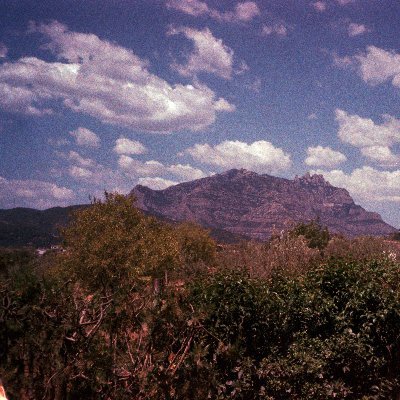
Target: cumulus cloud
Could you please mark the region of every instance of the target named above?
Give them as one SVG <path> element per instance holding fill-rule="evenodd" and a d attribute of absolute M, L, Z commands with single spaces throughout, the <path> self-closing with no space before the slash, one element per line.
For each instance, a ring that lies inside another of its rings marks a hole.
<path fill-rule="evenodd" d="M 288 32 L 288 27 L 286 24 L 282 23 L 275 23 L 271 24 L 264 24 L 261 32 L 263 36 L 267 36 L 274 35 L 283 37 L 287 36 Z"/>
<path fill-rule="evenodd" d="M 365 25 L 351 22 L 348 26 L 347 30 L 350 37 L 353 37 L 361 35 L 365 33 L 369 32 L 369 30 Z"/>
<path fill-rule="evenodd" d="M 323 170 L 311 171 L 314 173 L 322 174 L 332 185 L 346 188 L 356 200 L 361 202 L 368 201 L 389 201 L 400 202 L 400 194 L 399 190 L 400 186 L 400 170 L 392 171 L 381 171 L 365 165 L 364 167 L 355 169 L 355 170 L 348 174 L 340 170 L 325 171 Z"/>
<path fill-rule="evenodd" d="M 159 177 L 167 174 L 171 174 L 178 178 L 179 182 L 188 181 L 201 178 L 208 176 L 203 171 L 188 164 L 176 164 L 167 166 L 157 161 L 153 160 L 142 162 L 126 155 L 119 156 L 118 164 L 124 171 L 132 176 L 141 177 L 148 176 Z"/>
<path fill-rule="evenodd" d="M 82 179 L 91 178 L 93 175 L 93 173 L 89 170 L 87 168 L 79 167 L 75 165 L 74 165 L 69 168 L 69 175 L 74 178 L 78 179 Z"/>
<path fill-rule="evenodd" d="M 68 159 L 73 162 L 79 165 L 79 166 L 88 167 L 92 167 L 96 165 L 96 164 L 93 159 L 83 157 L 78 153 L 74 151 L 70 151 L 68 155 Z"/>
<path fill-rule="evenodd" d="M 147 148 L 141 143 L 139 141 L 131 140 L 127 138 L 122 137 L 118 139 L 117 139 L 115 143 L 114 151 L 118 154 L 132 154 L 134 155 L 143 154 L 147 152 Z"/>
<path fill-rule="evenodd" d="M 260 14 L 260 11 L 258 6 L 255 2 L 251 1 L 247 1 L 239 3 L 235 6 L 235 8 L 232 17 L 228 17 L 228 20 L 246 22 L 251 20 Z"/>
<path fill-rule="evenodd" d="M 393 153 L 389 146 L 371 146 L 369 147 L 365 147 L 361 148 L 361 153 L 366 157 L 374 161 L 383 166 L 392 167 L 396 167 L 400 166 L 400 156 Z"/>
<path fill-rule="evenodd" d="M 400 142 L 400 121 L 393 116 L 387 115 L 382 115 L 383 123 L 378 125 L 371 119 L 349 114 L 342 110 L 336 109 L 336 120 L 339 125 L 338 135 L 342 142 L 352 145 L 361 149 L 363 155 L 374 161 L 378 162 L 382 165 L 391 166 L 397 166 L 399 157 L 393 154 L 390 148 Z"/>
<path fill-rule="evenodd" d="M 353 59 L 362 78 L 366 82 L 372 84 L 379 84 L 392 79 L 392 84 L 395 86 L 400 87 L 400 55 L 392 51 L 387 51 L 374 46 L 368 46 L 365 53 L 354 56 Z"/>
<path fill-rule="evenodd" d="M 177 70 L 182 76 L 194 76 L 199 72 L 205 72 L 214 74 L 225 79 L 231 79 L 233 68 L 233 50 L 224 44 L 221 39 L 215 38 L 209 29 L 200 30 L 184 27 L 180 28 L 171 28 L 168 33 L 171 35 L 182 34 L 188 39 L 192 41 L 194 46 L 193 50 L 189 55 L 185 64 L 174 64 L 173 68 Z"/>
<path fill-rule="evenodd" d="M 167 171 L 171 173 L 177 177 L 182 181 L 189 181 L 202 178 L 206 176 L 207 176 L 203 171 L 197 168 L 195 168 L 188 164 L 175 164 L 175 165 L 168 166 Z"/>
<path fill-rule="evenodd" d="M 315 147 L 308 147 L 307 152 L 308 157 L 305 160 L 305 164 L 310 166 L 323 167 L 327 167 L 331 168 L 336 166 L 346 161 L 347 159 L 345 155 L 340 152 L 334 150 L 329 147 L 317 146 Z"/>
<path fill-rule="evenodd" d="M 354 60 L 349 56 L 340 56 L 336 53 L 334 51 L 333 56 L 333 64 L 338 67 L 341 68 L 345 69 L 346 68 L 350 68 L 354 66 Z"/>
<path fill-rule="evenodd" d="M 1 208 L 10 208 L 15 206 L 22 207 L 47 208 L 55 206 L 65 206 L 71 203 L 75 196 L 72 190 L 62 186 L 59 186 L 50 182 L 35 180 L 17 180 L 13 179 L 9 180 L 0 176 L 0 202 Z"/>
<path fill-rule="evenodd" d="M 312 2 L 311 5 L 315 10 L 319 12 L 323 12 L 326 11 L 327 7 L 327 6 L 326 2 L 322 1 L 315 1 L 317 2 Z"/>
<path fill-rule="evenodd" d="M 112 192 L 128 193 L 133 188 L 137 181 L 137 177 L 127 174 L 122 171 L 96 163 L 94 166 L 83 167 L 76 165 L 70 165 L 67 171 L 69 176 L 75 180 L 83 184 L 79 192 L 92 195 L 97 197 L 101 196 L 105 190 Z"/>
<path fill-rule="evenodd" d="M 363 80 L 367 83 L 373 85 L 381 84 L 390 80 L 395 87 L 400 87 L 400 54 L 393 51 L 384 50 L 374 46 L 368 46 L 365 52 L 360 53 L 353 56 L 338 57 L 335 53 L 333 57 L 335 65 L 342 68 L 351 68 L 357 71 Z"/>
<path fill-rule="evenodd" d="M 215 102 L 215 108 L 217 111 L 221 111 L 232 112 L 236 110 L 236 107 L 224 99 L 222 97 Z"/>
<path fill-rule="evenodd" d="M 216 117 L 216 97 L 214 92 L 206 86 L 197 83 L 193 85 L 171 84 L 148 71 L 148 63 L 137 56 L 130 50 L 102 39 L 93 34 L 79 33 L 71 31 L 64 25 L 56 21 L 49 24 L 32 25 L 31 30 L 40 33 L 47 41 L 45 47 L 56 56 L 58 62 L 48 62 L 35 57 L 23 57 L 13 62 L 6 62 L 0 65 L 0 107 L 11 112 L 19 112 L 39 116 L 53 112 L 47 105 L 53 101 L 59 101 L 67 108 L 75 112 L 89 115 L 105 123 L 117 125 L 150 132 L 168 132 L 185 129 L 198 130 L 212 124 Z"/>
<path fill-rule="evenodd" d="M 92 131 L 88 129 L 83 127 L 80 127 L 75 130 L 69 132 L 71 136 L 73 136 L 77 145 L 82 146 L 95 147 L 99 147 L 100 145 L 100 138 Z"/>
<path fill-rule="evenodd" d="M 281 149 L 274 146 L 269 141 L 258 141 L 248 144 L 244 142 L 236 141 L 225 141 L 212 147 L 208 144 L 197 144 L 192 147 L 185 150 L 182 154 L 188 154 L 194 159 L 202 163 L 219 167 L 223 169 L 236 168 L 244 168 L 261 173 L 273 173 L 282 171 L 288 169 L 291 165 L 290 155 L 286 153 Z"/>
<path fill-rule="evenodd" d="M 237 3 L 233 10 L 231 11 L 222 12 L 208 6 L 206 2 L 198 0 L 168 0 L 166 4 L 168 8 L 177 10 L 186 14 L 193 16 L 208 16 L 219 21 L 236 23 L 241 22 L 248 22 L 261 14 L 259 7 L 254 1 L 246 1 Z"/>
<path fill-rule="evenodd" d="M 124 170 L 130 174 L 135 177 L 146 176 L 156 176 L 165 173 L 165 166 L 161 163 L 157 161 L 153 160 L 142 162 L 126 155 L 121 155 L 118 160 L 118 165 Z"/>
<path fill-rule="evenodd" d="M 182 12 L 189 15 L 196 16 L 205 15 L 209 14 L 211 10 L 205 2 L 197 0 L 168 0 L 166 4 L 168 8 L 174 9 Z"/>
<path fill-rule="evenodd" d="M 4 43 L 0 42 L 0 59 L 3 58 L 7 57 L 8 49 L 5 45 Z"/>
<path fill-rule="evenodd" d="M 152 189 L 157 190 L 162 190 L 167 188 L 168 187 L 178 184 L 180 182 L 177 182 L 159 177 L 145 177 L 143 178 L 139 178 L 139 179 L 138 183 L 141 185 L 146 186 Z"/>

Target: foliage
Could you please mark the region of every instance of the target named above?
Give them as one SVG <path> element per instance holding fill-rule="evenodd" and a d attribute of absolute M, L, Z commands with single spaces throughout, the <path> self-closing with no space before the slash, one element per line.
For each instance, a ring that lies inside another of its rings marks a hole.
<path fill-rule="evenodd" d="M 216 250 L 215 244 L 202 229 L 192 225 L 168 226 L 142 214 L 132 206 L 132 199 L 108 193 L 104 201 L 95 201 L 92 206 L 77 213 L 74 221 L 65 232 L 65 252 L 34 259 L 24 253 L 2 253 L 3 270 L 0 289 L 0 373 L 10 398 L 29 399 L 219 399 L 394 399 L 400 393 L 400 374 L 398 367 L 400 350 L 400 264 L 381 240 L 334 238 L 322 249 L 310 246 L 309 233 L 283 235 L 265 243 L 247 243 Z"/>
<path fill-rule="evenodd" d="M 216 249 L 216 245 L 214 240 L 210 238 L 208 231 L 197 225 L 192 223 L 182 223 L 177 226 L 175 230 L 180 246 L 180 251 L 184 259 L 185 263 L 189 265 L 195 263 L 202 262 L 207 264 L 211 264 L 215 262 Z"/>
<path fill-rule="evenodd" d="M 122 195 L 105 193 L 105 202 L 95 200 L 91 207 L 78 211 L 69 227 L 64 231 L 65 245 L 67 249 L 66 262 L 77 279 L 86 285 L 89 290 L 96 290 L 100 288 L 105 294 L 120 290 L 130 290 L 131 286 L 136 284 L 139 278 L 146 276 L 158 277 L 163 276 L 165 271 L 172 270 L 180 264 L 179 244 L 171 229 L 152 218 L 144 215 L 137 209 L 133 207 L 133 200 Z"/>
<path fill-rule="evenodd" d="M 294 236 L 301 236 L 305 237 L 310 248 L 316 248 L 320 250 L 324 249 L 327 245 L 329 241 L 330 237 L 329 232 L 327 228 L 322 226 L 319 219 L 310 221 L 309 223 L 301 223 L 296 226 L 290 233 Z"/>
<path fill-rule="evenodd" d="M 329 242 L 324 251 L 325 256 L 328 258 L 338 258 L 349 261 L 368 261 L 388 258 L 388 255 L 393 254 L 394 257 L 400 251 L 392 243 L 378 237 L 358 237 L 349 239 L 341 236 L 334 236 Z"/>

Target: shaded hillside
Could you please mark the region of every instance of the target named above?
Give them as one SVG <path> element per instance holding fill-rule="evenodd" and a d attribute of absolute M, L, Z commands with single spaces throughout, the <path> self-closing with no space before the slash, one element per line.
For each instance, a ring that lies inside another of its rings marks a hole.
<path fill-rule="evenodd" d="M 170 187 L 164 190 L 156 191 L 140 185 L 136 186 L 131 193 L 137 198 L 138 206 L 147 212 L 173 220 L 183 220 L 194 221 L 209 228 L 223 229 L 235 234 L 248 236 L 257 239 L 265 239 L 275 232 L 290 228 L 296 223 L 317 218 L 332 231 L 351 236 L 362 235 L 385 235 L 395 233 L 396 229 L 385 223 L 378 213 L 368 212 L 354 202 L 347 190 L 330 185 L 321 175 L 309 175 L 291 180 L 265 175 L 260 175 L 251 171 L 234 169 L 224 173 Z"/>
<path fill-rule="evenodd" d="M 36 247 L 47 247 L 60 242 L 59 227 L 65 226 L 68 222 L 71 212 L 83 206 L 71 206 L 69 207 L 56 207 L 45 210 L 38 210 L 27 208 L 16 208 L 4 210 L 0 210 L 0 246 L 25 246 L 30 245 Z"/>
<path fill-rule="evenodd" d="M 385 223 L 378 214 L 366 211 L 355 203 L 346 190 L 334 187 L 324 180 L 322 176 L 307 176 L 291 180 L 265 175 L 261 175 L 245 170 L 231 170 L 224 173 L 170 187 L 164 190 L 156 191 L 140 185 L 135 187 L 131 193 L 137 198 L 137 204 L 145 213 L 153 215 L 167 222 L 194 221 L 209 229 L 212 237 L 221 242 L 236 242 L 247 237 L 261 240 L 267 238 L 274 232 L 289 229 L 299 222 L 309 221 L 317 217 L 333 232 L 339 232 L 349 236 L 364 235 L 386 235 L 394 233 L 396 229 Z M 0 246 L 24 246 L 45 247 L 60 243 L 59 228 L 67 224 L 72 211 L 85 206 L 58 207 L 42 210 L 19 208 L 0 210 Z"/>
<path fill-rule="evenodd" d="M 0 209 L 0 247 L 12 247 L 31 246 L 36 248 L 41 247 L 47 247 L 61 243 L 61 238 L 59 232 L 61 228 L 67 225 L 70 219 L 71 213 L 79 208 L 86 207 L 85 205 L 77 205 L 75 206 L 50 208 L 46 210 L 39 210 L 27 208 Z M 244 236 L 221 229 L 210 229 L 210 234 L 217 242 L 228 243 L 236 243 L 247 238 Z M 166 223 L 173 223 L 177 222 L 160 215 L 153 215 Z M 144 211 L 147 214 L 151 215 L 151 213 Z"/>

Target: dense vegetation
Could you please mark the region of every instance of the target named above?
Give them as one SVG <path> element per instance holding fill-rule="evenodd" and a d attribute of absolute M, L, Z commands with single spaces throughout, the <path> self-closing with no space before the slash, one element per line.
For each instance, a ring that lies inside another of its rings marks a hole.
<path fill-rule="evenodd" d="M 247 243 L 218 247 L 203 229 L 188 223 L 172 227 L 145 216 L 133 207 L 130 199 L 112 194 L 77 213 L 72 223 L 64 232 L 64 252 L 50 252 L 39 258 L 26 250 L 15 251 L 3 250 L 0 256 L 0 372 L 10 399 L 388 399 L 398 396 L 400 385 L 400 272 L 399 255 L 384 240 L 369 238 L 348 239 L 331 235 L 317 222 L 299 225 L 289 233 L 274 237 L 267 243 Z"/>

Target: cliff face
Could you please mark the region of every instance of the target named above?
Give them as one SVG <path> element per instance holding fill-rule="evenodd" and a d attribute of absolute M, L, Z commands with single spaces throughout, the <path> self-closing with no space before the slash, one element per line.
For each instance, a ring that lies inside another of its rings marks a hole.
<path fill-rule="evenodd" d="M 152 214 L 179 221 L 183 220 L 194 221 L 206 227 L 220 229 L 257 239 L 266 239 L 274 232 L 289 228 L 299 222 L 306 222 L 319 217 L 322 224 L 326 225 L 330 230 L 352 236 L 359 235 L 384 235 L 392 233 L 397 230 L 385 223 L 378 213 L 368 212 L 356 204 L 346 190 L 332 186 L 320 175 L 309 175 L 291 180 L 234 169 L 221 174 L 173 186 L 161 191 L 157 191 L 138 185 L 131 192 L 137 199 L 138 207 Z"/>

